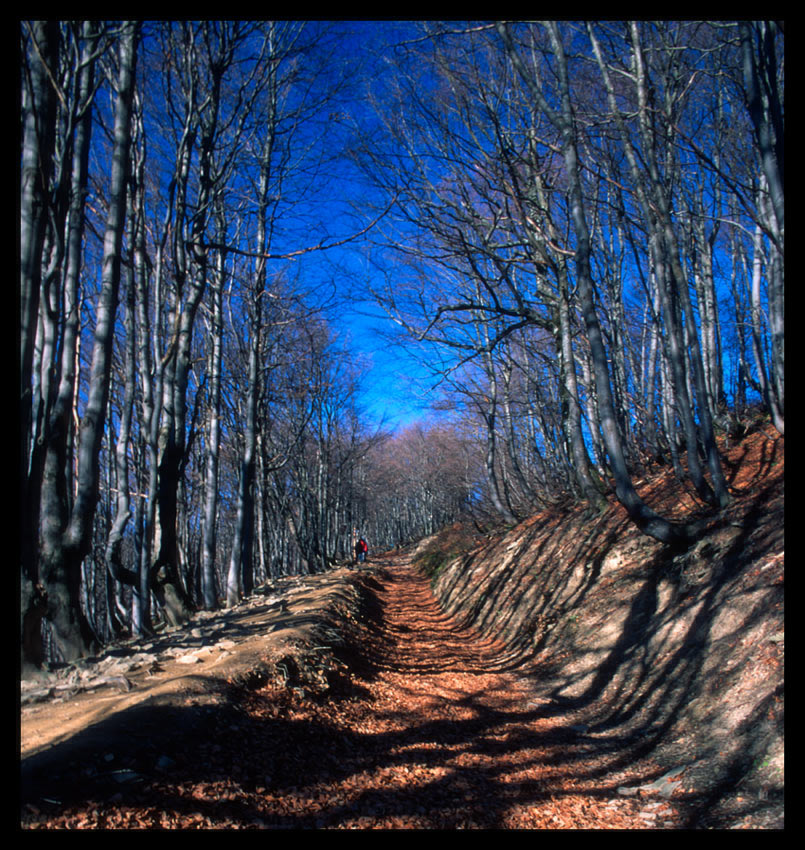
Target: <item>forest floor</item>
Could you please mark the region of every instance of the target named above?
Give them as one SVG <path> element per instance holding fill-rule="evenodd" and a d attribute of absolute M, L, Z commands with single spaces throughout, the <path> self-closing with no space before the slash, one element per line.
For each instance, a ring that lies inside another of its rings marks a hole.
<path fill-rule="evenodd" d="M 629 778 L 612 774 L 608 765 L 578 742 L 572 715 L 544 717 L 539 704 L 532 702 L 517 669 L 509 670 L 505 648 L 459 627 L 439 609 L 427 580 L 402 557 L 389 557 L 358 574 L 372 592 L 369 615 L 352 624 L 352 639 L 360 635 L 360 653 L 349 660 L 349 682 L 328 689 L 324 699 L 305 687 L 298 671 L 292 687 L 274 675 L 265 681 L 231 683 L 231 670 L 257 669 L 260 654 L 247 639 L 241 653 L 232 653 L 225 688 L 221 679 L 162 670 L 160 682 L 119 695 L 108 693 L 109 686 L 59 702 L 37 702 L 38 712 L 23 708 L 22 755 L 39 746 L 39 764 L 35 754 L 24 760 L 22 823 L 29 828 L 500 828 L 635 828 L 679 826 L 684 820 L 673 801 L 622 797 L 616 789 Z M 43 752 L 43 740 L 59 739 Z"/>
<path fill-rule="evenodd" d="M 222 829 L 286 828 L 399 829 L 684 829 L 694 827 L 782 828 L 782 803 L 740 809 L 740 818 L 701 820 L 708 803 L 690 792 L 683 769 L 673 769 L 591 735 L 571 700 L 559 707 L 534 688 L 535 664 L 445 613 L 409 552 L 375 557 L 364 568 L 342 568 L 320 576 L 284 579 L 231 610 L 199 615 L 187 626 L 146 641 L 123 643 L 102 657 L 21 682 L 21 824 L 23 828 Z M 782 651 L 777 638 L 762 651 Z M 782 524 L 781 499 L 771 506 Z M 774 554 L 775 573 L 783 561 Z"/>

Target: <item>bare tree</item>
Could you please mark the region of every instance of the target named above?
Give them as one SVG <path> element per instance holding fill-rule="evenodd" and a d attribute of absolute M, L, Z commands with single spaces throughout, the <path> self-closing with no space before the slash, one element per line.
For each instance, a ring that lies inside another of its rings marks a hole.
<path fill-rule="evenodd" d="M 24 57 L 21 100 L 22 112 L 22 155 L 20 197 L 20 427 L 19 435 L 21 531 L 21 601 L 23 662 L 40 663 L 43 651 L 39 626 L 45 605 L 38 574 L 37 554 L 41 455 L 37 450 L 39 422 L 33 416 L 34 402 L 32 391 L 34 347 L 40 298 L 42 262 L 55 139 L 56 93 L 48 78 L 56 66 L 59 38 L 58 22 L 37 22 L 22 24 L 21 52 Z"/>
<path fill-rule="evenodd" d="M 768 219 L 772 226 L 771 232 L 780 251 L 784 254 L 784 128 L 783 105 L 780 87 L 777 47 L 775 41 L 781 29 L 777 21 L 741 21 L 739 26 L 743 65 L 743 72 L 746 103 L 755 132 L 763 171 L 766 181 L 773 218 Z"/>
<path fill-rule="evenodd" d="M 215 200 L 229 171 L 228 161 L 235 153 L 253 92 L 248 79 L 238 81 L 245 85 L 240 96 L 227 103 L 228 112 L 224 116 L 223 89 L 227 76 L 232 70 L 238 48 L 251 33 L 251 26 L 234 22 L 204 22 L 197 24 L 183 23 L 165 28 L 166 54 L 172 57 L 168 70 L 168 92 L 178 87 L 178 103 L 168 102 L 169 109 L 175 109 L 179 125 L 175 166 L 156 272 L 160 289 L 167 270 L 165 248 L 169 248 L 170 273 L 175 288 L 171 294 L 169 335 L 157 366 L 157 384 L 162 396 L 152 409 L 151 441 L 156 441 L 157 470 L 151 497 L 156 503 L 152 516 L 153 552 L 150 567 L 150 582 L 170 622 L 178 623 L 186 620 L 193 606 L 183 574 L 182 552 L 178 538 L 178 497 L 188 456 L 187 433 L 187 395 L 195 321 L 206 288 L 209 262 L 205 236 Z M 216 162 L 216 151 L 224 145 L 222 138 L 231 131 L 229 146 Z M 196 195 L 190 200 L 191 181 Z"/>
<path fill-rule="evenodd" d="M 217 544 L 217 516 L 219 493 L 219 466 L 221 411 L 221 392 L 224 320 L 223 309 L 223 296 L 226 272 L 224 251 L 219 251 L 210 286 L 212 303 L 208 320 L 210 344 L 208 370 L 210 377 L 209 386 L 208 421 L 205 479 L 205 501 L 203 511 L 203 542 L 201 576 L 203 606 L 208 610 L 216 609 L 218 602 L 215 568 L 215 560 Z M 225 219 L 220 197 L 215 210 L 216 229 L 219 241 L 223 242 L 225 238 Z"/>
<path fill-rule="evenodd" d="M 127 184 L 130 174 L 131 105 L 140 26 L 135 22 L 127 22 L 121 28 L 116 86 L 117 91 L 108 213 L 104 238 L 101 288 L 97 304 L 92 360 L 86 404 L 81 422 L 75 501 L 68 507 L 65 476 L 66 417 L 70 413 L 65 401 L 73 389 L 65 387 L 63 403 L 51 418 L 42 477 L 40 578 L 47 595 L 47 615 L 61 656 L 68 661 L 87 653 L 95 640 L 80 604 L 81 563 L 89 552 L 99 483 L 99 457 L 107 410 L 115 320 L 121 276 L 121 259 L 127 203 Z"/>
<path fill-rule="evenodd" d="M 607 357 L 595 304 L 591 262 L 591 241 L 587 221 L 585 195 L 582 187 L 581 170 L 567 59 L 558 27 L 553 21 L 545 24 L 549 35 L 551 51 L 557 67 L 559 105 L 555 108 L 547 100 L 534 70 L 527 67 L 515 46 L 509 27 L 505 24 L 498 24 L 498 30 L 515 69 L 529 88 L 540 108 L 549 118 L 559 133 L 570 185 L 571 216 L 576 238 L 575 263 L 578 288 L 587 337 L 591 348 L 596 391 L 601 420 L 602 434 L 615 480 L 616 494 L 634 522 L 646 533 L 664 542 L 679 542 L 687 538 L 688 532 L 653 512 L 636 493 L 626 462 L 613 401 Z"/>

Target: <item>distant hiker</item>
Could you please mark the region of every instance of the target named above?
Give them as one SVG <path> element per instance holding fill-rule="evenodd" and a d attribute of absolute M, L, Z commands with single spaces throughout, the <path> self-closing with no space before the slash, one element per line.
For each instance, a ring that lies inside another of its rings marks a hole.
<path fill-rule="evenodd" d="M 365 561 L 366 556 L 368 552 L 368 545 L 363 537 L 362 537 L 356 542 L 355 546 L 356 560 L 360 563 Z"/>

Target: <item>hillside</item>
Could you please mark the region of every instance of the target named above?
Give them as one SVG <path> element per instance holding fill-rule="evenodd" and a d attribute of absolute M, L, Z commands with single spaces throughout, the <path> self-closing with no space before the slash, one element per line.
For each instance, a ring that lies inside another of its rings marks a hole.
<path fill-rule="evenodd" d="M 22 825 L 26 828 L 779 828 L 783 826 L 783 738 L 784 440 L 770 430 L 756 430 L 727 452 L 727 466 L 734 502 L 690 552 L 675 555 L 635 532 L 618 506 L 594 517 L 580 509 L 541 513 L 504 532 L 480 537 L 472 527 L 455 526 L 405 552 L 374 556 L 369 566 L 281 580 L 230 611 L 199 614 L 188 627 L 109 649 L 105 655 L 21 683 Z M 667 512 L 689 512 L 696 504 L 666 473 L 642 484 L 646 500 Z"/>
<path fill-rule="evenodd" d="M 596 517 L 581 509 L 536 515 L 501 535 L 484 541 L 458 525 L 420 544 L 417 562 L 431 574 L 433 590 L 447 612 L 461 623 L 503 640 L 522 665 L 537 697 L 557 713 L 574 712 L 580 734 L 616 748 L 625 764 L 650 758 L 667 769 L 685 768 L 682 784 L 701 808 L 702 824 L 740 823 L 743 815 L 779 822 L 784 788 L 784 613 L 784 440 L 770 428 L 758 429 L 724 454 L 733 503 L 689 552 L 678 554 L 636 532 L 619 505 Z M 638 488 L 645 500 L 662 514 L 681 517 L 697 509 L 695 498 L 667 472 L 644 482 Z"/>

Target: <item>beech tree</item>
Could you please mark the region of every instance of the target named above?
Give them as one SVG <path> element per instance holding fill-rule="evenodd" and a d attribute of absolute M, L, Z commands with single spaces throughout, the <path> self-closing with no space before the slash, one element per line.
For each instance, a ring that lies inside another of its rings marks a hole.
<path fill-rule="evenodd" d="M 784 23 L 679 21 L 433 22 L 394 25 L 282 21 L 20 22 L 20 387 L 21 629 L 24 665 L 76 658 L 121 633 L 141 634 L 185 620 L 195 608 L 234 604 L 257 584 L 283 574 L 319 571 L 351 557 L 354 533 L 368 534 L 373 548 L 407 542 L 461 516 L 515 522 L 542 506 L 582 500 L 595 511 L 614 495 L 644 531 L 670 543 L 688 543 L 699 529 L 687 516 L 659 517 L 633 484 L 652 465 L 669 463 L 711 513 L 729 502 L 717 438 L 738 436 L 761 407 L 782 433 L 784 425 Z M 438 419 L 394 434 L 370 420 L 362 406 L 363 364 L 330 317 L 352 260 L 325 261 L 347 245 L 369 270 L 371 291 L 430 375 Z M 375 65 L 362 65 L 374 45 L 386 47 L 403 34 Z"/>
<path fill-rule="evenodd" d="M 23 635 L 24 662 L 38 664 L 42 661 L 36 614 L 48 616 L 59 652 L 65 660 L 73 660 L 89 651 L 96 642 L 80 603 L 81 563 L 89 552 L 99 484 L 99 458 L 108 400 L 113 334 L 121 277 L 121 260 L 130 170 L 131 106 L 140 26 L 135 22 L 123 23 L 118 41 L 118 68 L 115 81 L 116 99 L 108 208 L 103 246 L 101 287 L 96 305 L 94 339 L 86 405 L 81 419 L 74 498 L 70 498 L 67 485 L 69 420 L 74 389 L 72 371 L 75 355 L 76 324 L 73 318 L 65 324 L 61 365 L 63 378 L 58 396 L 47 390 L 42 399 L 47 406 L 42 414 L 46 428 L 37 439 L 44 447 L 41 470 L 41 537 L 36 568 L 32 564 L 26 571 L 29 581 L 35 577 L 46 598 L 45 605 L 23 611 L 29 616 L 34 613 L 34 623 L 27 623 Z M 82 205 L 90 119 L 78 122 L 74 166 L 76 200 L 71 210 L 77 217 L 83 215 Z M 83 34 L 89 40 L 81 54 L 80 79 L 77 86 L 80 100 L 72 107 L 80 113 L 90 109 L 91 70 L 94 35 L 87 24 Z M 67 261 L 66 304 L 75 305 L 79 258 L 71 254 Z M 73 219 L 68 243 L 73 251 L 79 250 L 81 223 Z M 62 234 L 53 228 L 50 235 L 60 263 L 58 248 Z M 45 301 L 43 319 L 47 323 L 53 305 Z M 53 75 L 56 63 L 46 69 Z M 46 346 L 42 356 L 50 357 Z M 49 281 L 42 281 L 46 292 Z"/>
<path fill-rule="evenodd" d="M 56 113 L 56 93 L 48 78 L 57 66 L 60 38 L 58 22 L 24 22 L 21 28 L 21 53 L 24 57 L 21 98 L 22 116 L 22 157 L 20 179 L 20 457 L 21 571 L 21 628 L 23 665 L 41 663 L 43 656 L 40 625 L 47 603 L 44 588 L 39 579 L 38 546 L 42 465 L 41 430 L 44 420 L 41 412 L 48 395 L 42 395 L 36 384 L 35 346 L 41 294 L 43 261 L 55 147 Z M 89 126 L 82 121 L 80 130 L 85 133 Z M 76 198 L 80 198 L 80 190 L 77 186 Z M 80 169 L 82 163 L 80 159 L 75 164 Z"/>
<path fill-rule="evenodd" d="M 252 411 L 258 410 L 264 386 L 262 330 L 271 326 L 278 365 L 296 352 L 276 345 L 289 322 L 303 322 L 311 310 L 297 294 L 273 314 L 265 300 L 289 294 L 271 289 L 265 266 L 323 245 L 299 240 L 288 249 L 287 175 L 298 168 L 300 197 L 311 191 L 309 163 L 331 161 L 317 150 L 322 113 L 341 77 L 334 71 L 318 84 L 313 63 L 302 64 L 303 48 L 325 69 L 329 58 L 315 35 L 302 44 L 303 23 L 212 22 L 157 23 L 22 22 L 20 35 L 22 70 L 21 176 L 20 499 L 23 521 L 21 540 L 21 631 L 25 664 L 76 658 L 123 627 L 142 634 L 158 620 L 180 624 L 198 602 L 214 608 L 223 577 L 216 537 L 231 464 L 221 445 L 243 429 L 241 421 L 222 436 L 220 413 L 227 375 L 224 317 L 233 284 L 231 257 L 257 259 L 250 281 L 252 359 L 245 381 Z M 260 434 L 255 413 L 248 420 L 252 502 L 242 512 L 248 531 L 256 513 L 262 524 L 268 499 L 263 489 L 259 511 L 253 501 L 255 465 L 266 475 L 299 445 L 292 429 L 280 443 L 286 452 L 255 458 L 260 445 L 272 450 L 268 434 Z M 260 189 L 252 203 L 263 222 L 257 245 L 242 241 L 249 155 L 257 138 L 264 140 Z M 197 334 L 201 317 L 211 320 L 209 370 L 198 367 L 208 358 Z M 301 157 L 288 161 L 288 129 L 302 132 Z M 267 112 L 256 106 L 265 93 L 270 108 L 284 120 L 260 124 Z M 203 567 L 194 556 L 197 528 L 204 530 Z M 285 88 L 270 83 L 286 57 Z M 199 445 L 207 449 L 204 477 L 197 477 Z M 112 178 L 107 189 L 98 170 L 108 163 Z M 253 558 L 248 550 L 240 567 L 248 577 Z M 101 216 L 106 216 L 104 240 L 96 237 Z M 316 132 L 303 132 L 312 119 L 318 122 Z M 99 269 L 97 297 L 91 280 Z"/>
<path fill-rule="evenodd" d="M 518 463 L 498 446 L 514 447 L 528 418 L 513 421 L 504 359 L 495 356 L 515 343 L 521 353 L 536 328 L 553 335 L 561 426 L 559 441 L 572 471 L 569 488 L 598 506 L 611 475 L 616 495 L 642 530 L 666 542 L 684 543 L 697 535 L 699 525 L 660 518 L 638 495 L 631 480 L 639 465 L 669 453 L 678 475 L 691 479 L 703 504 L 717 511 L 730 501 L 716 443 L 717 429 L 727 427 L 717 270 L 725 227 L 746 227 L 724 215 L 726 192 L 740 199 L 751 218 L 769 229 L 770 251 L 780 247 L 760 205 L 742 189 L 753 180 L 725 144 L 724 115 L 736 116 L 733 133 L 747 135 L 738 98 L 717 82 L 743 66 L 748 112 L 755 115 L 771 172 L 782 151 L 770 144 L 782 125 L 777 29 L 773 26 L 614 22 L 561 25 L 551 21 L 538 24 L 428 24 L 399 50 L 395 74 L 377 107 L 388 145 L 366 150 L 367 171 L 396 198 L 397 231 L 388 226 L 385 248 L 398 265 L 387 290 L 374 289 L 378 300 L 415 341 L 438 345 L 444 358 L 434 369 L 444 387 L 467 388 L 460 374 L 476 361 L 485 373 L 485 393 L 476 396 L 486 423 L 489 489 L 498 511 L 511 522 L 513 491 L 528 492 L 519 482 Z M 769 305 L 777 302 L 776 263 L 769 275 Z M 704 149 L 692 128 L 706 126 Z M 763 98 L 755 82 L 769 73 Z M 641 303 L 643 331 L 632 305 Z"/>
<path fill-rule="evenodd" d="M 764 398 L 778 432 L 784 433 L 784 121 L 782 82 L 782 64 L 779 60 L 779 39 L 783 31 L 782 22 L 770 21 L 740 22 L 740 34 L 744 89 L 747 109 L 751 118 L 762 168 L 763 178 L 758 185 L 758 225 L 763 227 L 770 240 L 769 261 L 767 266 L 769 317 L 771 337 L 771 373 L 768 379 L 756 344 L 756 362 L 761 378 Z M 759 320 L 757 285 L 753 279 L 752 321 L 755 328 Z M 755 253 L 760 254 L 760 243 L 756 240 L 754 244 Z"/>

